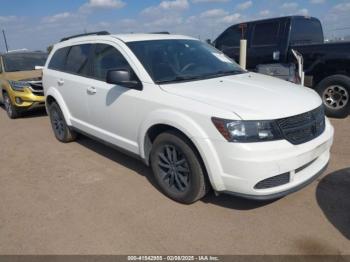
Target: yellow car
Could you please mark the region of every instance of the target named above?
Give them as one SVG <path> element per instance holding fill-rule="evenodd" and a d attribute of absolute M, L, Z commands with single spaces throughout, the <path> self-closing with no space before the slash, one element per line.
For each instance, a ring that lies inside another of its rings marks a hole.
<path fill-rule="evenodd" d="M 42 107 L 45 105 L 44 98 L 44 94 L 42 84 L 42 69 L 35 69 L 44 65 L 48 54 L 41 52 L 10 52 L 5 54 L 0 54 L 0 103 L 3 103 L 9 117 L 13 119 L 19 117 L 23 111 L 29 110 L 35 108 Z"/>

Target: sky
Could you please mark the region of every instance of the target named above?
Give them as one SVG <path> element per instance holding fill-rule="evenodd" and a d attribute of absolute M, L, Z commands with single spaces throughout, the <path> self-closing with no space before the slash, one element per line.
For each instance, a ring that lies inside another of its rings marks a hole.
<path fill-rule="evenodd" d="M 78 0 L 0 0 L 0 29 L 5 30 L 10 50 L 26 48 L 30 50 L 45 50 L 48 46 L 57 42 L 63 37 L 71 35 L 102 30 L 106 30 L 112 33 L 130 33 L 168 31 L 172 33 L 189 35 L 203 40 L 209 38 L 213 40 L 225 29 L 230 25 L 245 21 L 296 14 L 314 16 L 320 19 L 324 27 L 325 35 L 331 37 L 350 35 L 350 0 L 203 0 Z M 0 52 L 6 51 L 3 39 L 0 34 Z"/>

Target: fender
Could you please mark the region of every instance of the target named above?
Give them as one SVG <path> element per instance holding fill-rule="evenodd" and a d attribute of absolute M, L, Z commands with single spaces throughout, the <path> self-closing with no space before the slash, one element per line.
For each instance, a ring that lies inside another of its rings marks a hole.
<path fill-rule="evenodd" d="M 58 90 L 54 87 L 49 87 L 47 91 L 45 93 L 46 107 L 48 106 L 47 99 L 50 96 L 54 98 L 58 104 L 64 116 L 66 122 L 68 126 L 72 126 L 71 119 L 71 115 L 65 102 Z M 48 112 L 48 107 L 47 110 Z"/>
<path fill-rule="evenodd" d="M 139 130 L 138 136 L 139 154 L 146 164 L 149 162 L 146 158 L 145 146 L 146 134 L 151 127 L 158 124 L 162 124 L 171 126 L 179 130 L 188 137 L 197 149 L 203 161 L 212 186 L 216 190 L 223 188 L 223 182 L 221 178 L 215 175 L 215 170 L 221 170 L 216 152 L 204 130 L 192 119 L 188 115 L 169 109 L 162 109 L 154 111 L 148 115 L 147 119 L 143 122 Z"/>

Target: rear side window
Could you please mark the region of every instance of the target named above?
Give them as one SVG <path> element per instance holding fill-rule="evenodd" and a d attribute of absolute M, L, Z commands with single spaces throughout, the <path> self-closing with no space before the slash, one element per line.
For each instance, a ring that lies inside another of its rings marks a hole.
<path fill-rule="evenodd" d="M 217 39 L 216 43 L 216 47 L 221 50 L 234 47 L 239 47 L 240 43 L 241 35 L 242 34 L 240 29 L 236 26 L 228 29 Z"/>
<path fill-rule="evenodd" d="M 254 32 L 252 41 L 252 45 L 255 46 L 266 46 L 277 45 L 278 43 L 278 39 L 280 24 L 275 22 L 269 22 L 265 23 L 262 23 L 256 24 L 254 28 Z"/>
<path fill-rule="evenodd" d="M 96 44 L 95 47 L 92 58 L 93 77 L 97 79 L 105 81 L 106 80 L 107 72 L 108 70 L 117 69 L 131 69 L 128 63 L 121 53 L 117 49 L 112 46 L 104 44 Z"/>
<path fill-rule="evenodd" d="M 80 45 L 72 46 L 68 54 L 66 63 L 65 67 L 65 71 L 71 73 L 79 75 L 87 76 L 89 73 L 89 56 L 90 52 L 91 44 L 84 44 Z"/>
<path fill-rule="evenodd" d="M 292 24 L 291 37 L 290 41 L 292 45 L 298 44 L 319 43 L 323 43 L 324 39 L 323 38 L 323 32 L 321 24 L 317 19 L 298 18 L 294 18 Z"/>
<path fill-rule="evenodd" d="M 60 71 L 64 71 L 64 68 L 67 54 L 69 50 L 69 47 L 65 47 L 57 50 L 52 57 L 50 62 L 48 66 L 49 69 L 59 70 Z"/>

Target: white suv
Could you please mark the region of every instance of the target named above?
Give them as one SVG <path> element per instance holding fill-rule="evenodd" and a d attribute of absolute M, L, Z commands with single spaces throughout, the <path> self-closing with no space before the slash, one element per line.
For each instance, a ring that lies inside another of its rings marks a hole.
<path fill-rule="evenodd" d="M 75 140 L 77 131 L 89 135 L 137 156 L 152 167 L 155 179 L 164 193 L 171 198 L 182 203 L 191 203 L 203 197 L 210 189 L 252 199 L 262 200 L 278 198 L 295 191 L 310 183 L 324 171 L 330 157 L 330 150 L 333 140 L 333 128 L 324 114 L 320 97 L 312 90 L 278 79 L 245 71 L 219 51 L 207 44 L 186 36 L 159 34 L 108 35 L 102 32 L 91 35 L 66 38 L 54 46 L 43 71 L 43 81 L 47 108 L 55 135 L 59 141 L 68 142 Z"/>

